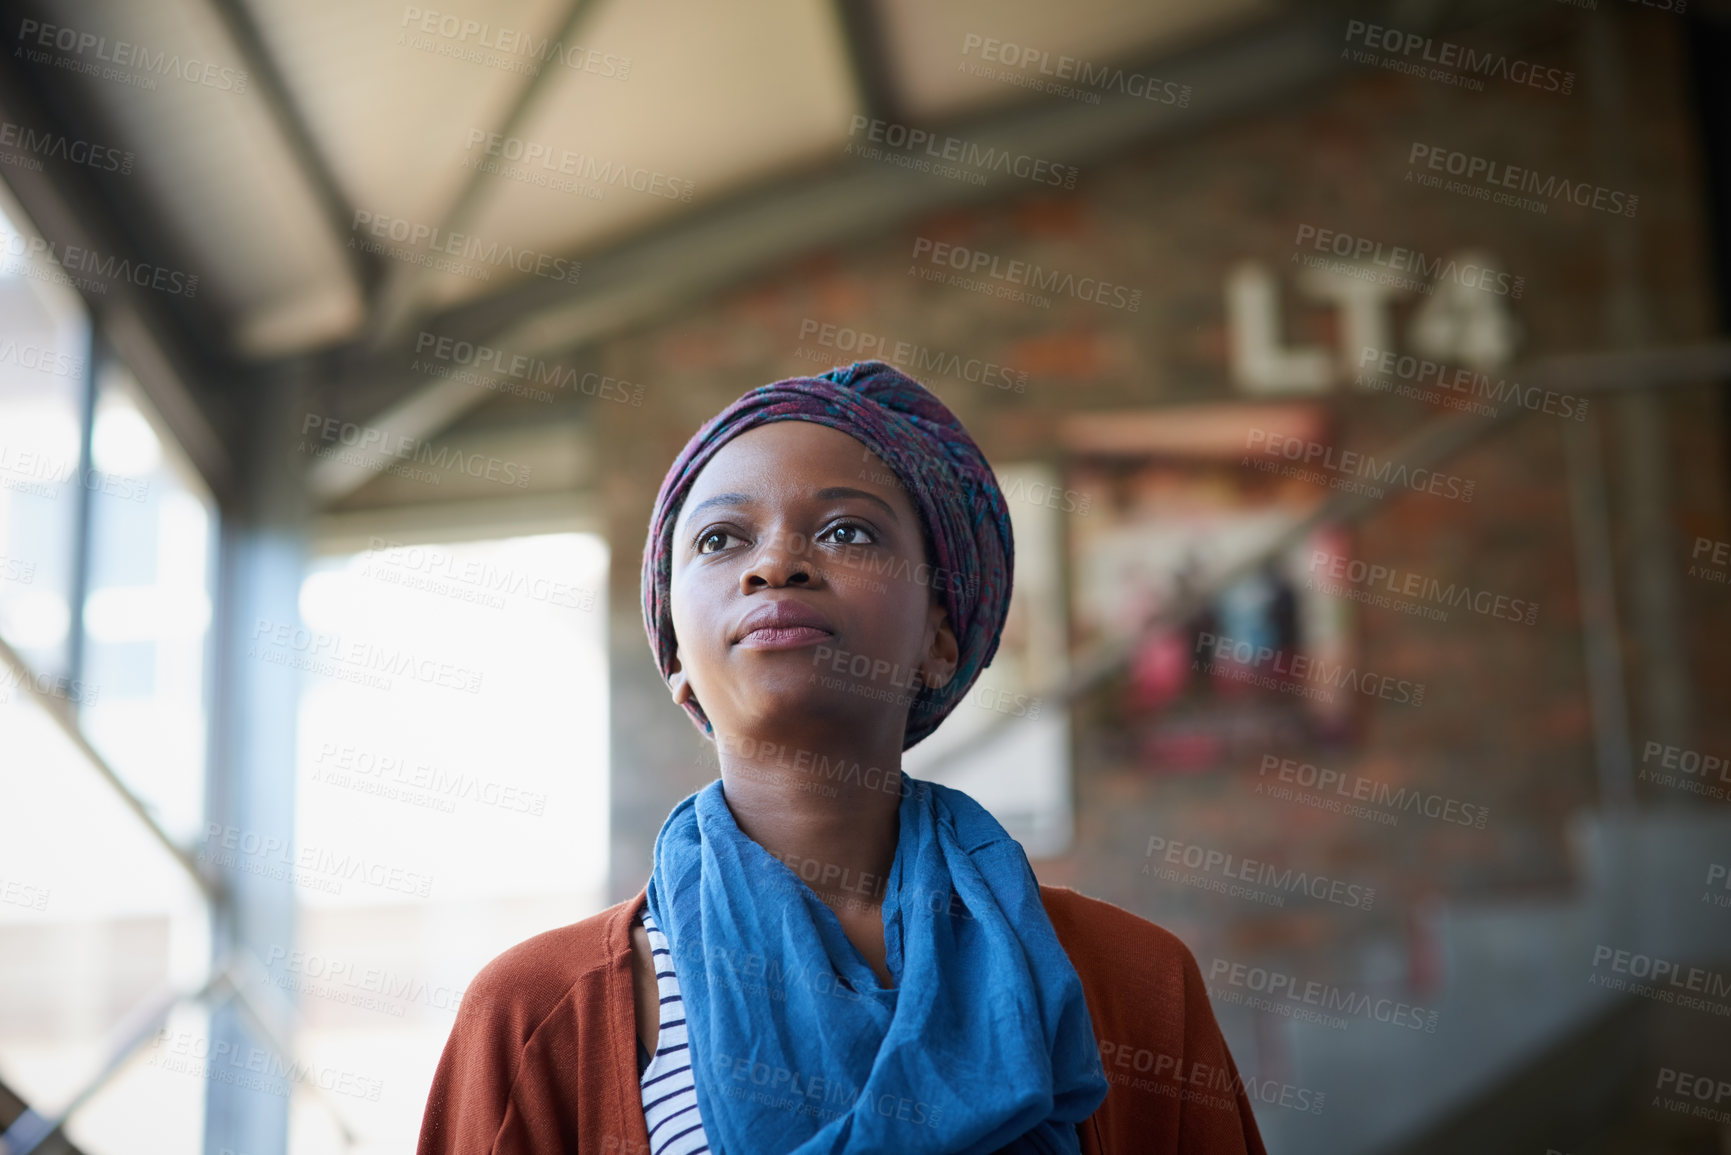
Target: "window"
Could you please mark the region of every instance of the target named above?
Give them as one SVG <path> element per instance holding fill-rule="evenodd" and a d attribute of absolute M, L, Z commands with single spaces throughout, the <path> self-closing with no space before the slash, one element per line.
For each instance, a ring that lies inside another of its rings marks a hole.
<path fill-rule="evenodd" d="M 81 464 L 82 425 L 90 343 L 89 325 L 82 304 L 71 290 L 42 275 L 45 267 L 29 259 L 29 237 L 14 224 L 15 210 L 0 199 L 0 433 L 0 636 L 24 658 L 46 689 L 67 678 L 71 668 L 70 644 L 80 498 L 84 474 Z M 74 688 L 60 685 L 62 695 Z"/>
<path fill-rule="evenodd" d="M 124 367 L 112 361 L 93 374 L 90 320 L 52 263 L 35 259 L 36 239 L 11 201 L 0 193 L 0 637 L 11 651 L 0 664 L 0 1081 L 40 1115 L 55 1117 L 93 1086 L 116 1055 L 126 1056 L 66 1121 L 67 1136 L 90 1155 L 135 1151 L 141 1134 L 163 1150 L 198 1150 L 202 1142 L 207 1068 L 194 1044 L 208 1037 L 206 1008 L 183 997 L 203 988 L 210 975 L 211 911 L 205 892 L 169 843 L 189 844 L 203 814 L 206 644 L 215 515 L 211 500 L 171 442 L 160 434 Z M 93 748 L 115 771 L 168 838 L 141 819 L 88 753 Z"/>
<path fill-rule="evenodd" d="M 93 464 L 101 482 L 90 490 L 91 535 L 88 588 L 83 611 L 82 721 L 94 744 L 179 844 L 190 844 L 197 838 L 204 808 L 207 721 L 206 670 L 214 569 L 215 508 L 207 490 L 171 442 L 156 430 L 128 369 L 111 359 L 101 366 L 92 436 Z"/>
<path fill-rule="evenodd" d="M 308 1063 L 357 1093 L 327 1097 L 369 1150 L 413 1148 L 432 1074 L 465 985 L 486 961 L 517 941 L 592 914 L 603 906 L 608 848 L 607 659 L 605 641 L 606 546 L 590 534 L 558 533 L 490 541 L 403 543 L 375 538 L 367 550 L 322 559 L 311 568 L 301 590 L 301 624 L 255 624 L 254 658 L 304 670 L 297 746 L 297 942 L 281 946 L 284 982 L 299 996 L 304 1025 L 295 1046 Z M 291 1151 L 323 1151 L 330 1123 L 306 1108 L 291 1120 Z"/>

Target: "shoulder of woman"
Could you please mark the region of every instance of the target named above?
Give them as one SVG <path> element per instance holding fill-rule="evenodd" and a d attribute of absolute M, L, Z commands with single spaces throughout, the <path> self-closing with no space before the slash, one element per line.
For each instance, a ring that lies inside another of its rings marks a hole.
<path fill-rule="evenodd" d="M 1201 971 L 1190 949 L 1172 932 L 1124 908 L 1065 887 L 1041 885 L 1041 899 L 1060 941 L 1084 979 L 1123 981 L 1143 989 L 1155 986 L 1201 994 Z"/>
<path fill-rule="evenodd" d="M 1092 1121 L 1098 1151 L 1178 1150 L 1216 1155 L 1266 1155 L 1247 1095 L 1209 1001 L 1206 984 L 1191 950 L 1171 932 L 1123 908 L 1062 887 L 1041 886 L 1041 898 L 1081 981 L 1103 1066 L 1112 1087 Z M 1132 1078 L 1162 1081 L 1154 1090 L 1161 1093 L 1195 1081 L 1225 1090 L 1187 1099 L 1133 1088 Z"/>
<path fill-rule="evenodd" d="M 467 987 L 436 1070 L 423 1116 L 418 1155 L 457 1155 L 474 1151 L 575 1150 L 568 1133 L 576 1125 L 558 1056 L 595 1070 L 606 1069 L 596 1051 L 610 1053 L 614 1034 L 629 1028 L 631 990 L 629 924 L 644 896 L 638 896 L 571 925 L 539 934 L 506 950 L 485 965 Z M 595 1048 L 585 1045 L 594 1030 Z"/>
<path fill-rule="evenodd" d="M 629 925 L 639 905 L 640 895 L 567 926 L 540 933 L 505 950 L 482 967 L 465 990 L 459 1012 L 460 1019 L 484 1018 L 526 1039 L 582 982 L 614 968 L 629 974 L 630 957 Z"/>

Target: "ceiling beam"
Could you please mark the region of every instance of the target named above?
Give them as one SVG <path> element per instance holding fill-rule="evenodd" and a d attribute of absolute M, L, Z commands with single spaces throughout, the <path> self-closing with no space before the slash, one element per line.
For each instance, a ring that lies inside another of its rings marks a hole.
<path fill-rule="evenodd" d="M 154 295 L 118 277 L 99 294 L 78 290 L 95 328 L 131 370 L 147 398 L 219 502 L 227 506 L 235 494 L 236 474 L 230 448 L 237 415 L 208 379 L 211 367 L 195 358 L 176 314 Z M 62 250 L 74 245 L 139 264 L 135 247 L 125 239 L 91 182 L 90 170 L 57 156 L 47 156 L 40 170 L 8 166 L 4 179 L 38 233 Z M 14 68 L 0 65 L 0 119 L 77 138 L 47 112 Z"/>
<path fill-rule="evenodd" d="M 413 322 L 413 315 L 419 307 L 421 293 L 431 273 L 428 266 L 414 263 L 396 263 L 387 272 L 370 311 L 365 342 L 372 350 L 391 345 Z M 493 178 L 478 166 L 470 171 L 433 234 L 440 237 L 464 230 L 482 196 Z M 528 75 L 496 130 L 497 137 L 514 136 L 534 103 L 545 89 L 549 79 L 559 70 L 544 62 L 544 66 Z M 573 38 L 580 21 L 594 0 L 568 0 L 549 42 L 562 45 Z"/>
<path fill-rule="evenodd" d="M 805 176 L 775 178 L 732 198 L 678 217 L 652 231 L 583 256 L 583 278 L 577 285 L 524 284 L 423 321 L 438 332 L 532 357 L 551 358 L 658 318 L 806 253 L 882 233 L 938 211 L 1003 199 L 1034 187 L 994 178 L 986 187 L 946 180 L 851 156 Z M 1255 110 L 1327 79 L 1343 67 L 1338 47 L 1344 8 L 1284 15 L 1151 64 L 1163 77 L 1192 82 L 1196 95 L 1187 109 L 1105 92 L 1098 106 L 1050 99 L 945 125 L 942 130 L 979 145 L 1081 166 L 1108 161 L 1147 141 L 1181 136 Z M 361 358 L 330 385 L 331 397 L 388 395 L 373 413 L 353 415 L 390 443 L 427 438 L 491 395 L 482 389 L 448 378 L 430 382 L 404 368 L 412 355 L 401 345 L 387 355 Z M 346 462 L 331 458 L 315 463 L 308 476 L 317 501 L 329 507 L 361 486 L 387 461 L 383 455 L 349 452 Z"/>
<path fill-rule="evenodd" d="M 240 0 L 208 0 L 255 84 L 255 94 L 277 127 L 292 158 L 308 182 L 339 251 L 343 254 L 360 296 L 368 296 L 380 278 L 379 258 L 366 254 L 359 245 L 351 248 L 344 243 L 352 230 L 353 207 L 300 112 L 287 83 L 265 43 L 250 12 Z"/>
<path fill-rule="evenodd" d="M 905 113 L 891 65 L 891 56 L 886 41 L 881 0 L 833 0 L 833 8 L 844 39 L 844 47 L 858 94 L 861 112 L 870 118 L 899 123 L 905 121 Z"/>

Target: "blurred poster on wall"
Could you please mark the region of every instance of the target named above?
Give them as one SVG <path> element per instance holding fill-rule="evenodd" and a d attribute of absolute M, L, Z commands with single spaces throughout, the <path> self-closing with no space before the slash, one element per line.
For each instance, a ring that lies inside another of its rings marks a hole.
<path fill-rule="evenodd" d="M 1091 511 L 1072 523 L 1072 609 L 1075 644 L 1081 647 L 1135 635 L 1142 624 L 1266 548 L 1312 512 L 1327 495 L 1326 489 L 1246 465 L 1246 430 L 1278 429 L 1283 435 L 1315 439 L 1326 431 L 1327 409 L 1305 404 L 1271 406 L 1205 405 L 1069 418 L 1063 440 L 1071 455 L 1066 484 Z M 1165 624 L 1138 641 L 1124 675 L 1107 691 L 1105 729 L 1129 744 L 1121 754 L 1147 774 L 1186 774 L 1218 769 L 1275 746 L 1341 741 L 1350 736 L 1358 694 L 1337 684 L 1336 674 L 1350 671 L 1355 651 L 1350 603 L 1324 595 L 1309 578 L 1312 558 L 1347 554 L 1350 539 L 1340 529 L 1322 529 L 1248 570 L 1183 619 Z"/>

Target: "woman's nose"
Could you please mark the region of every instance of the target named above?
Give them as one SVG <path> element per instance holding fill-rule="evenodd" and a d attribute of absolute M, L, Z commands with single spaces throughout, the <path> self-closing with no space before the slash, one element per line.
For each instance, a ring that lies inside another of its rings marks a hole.
<path fill-rule="evenodd" d="M 743 593 L 762 586 L 809 585 L 814 582 L 814 568 L 811 563 L 809 538 L 802 534 L 775 531 L 757 551 L 751 565 L 746 568 L 741 579 Z"/>

